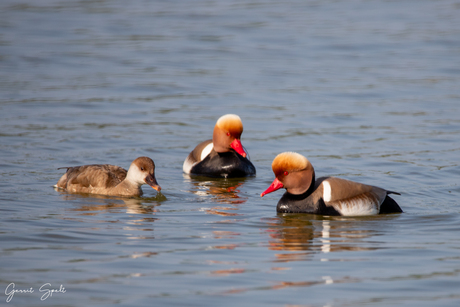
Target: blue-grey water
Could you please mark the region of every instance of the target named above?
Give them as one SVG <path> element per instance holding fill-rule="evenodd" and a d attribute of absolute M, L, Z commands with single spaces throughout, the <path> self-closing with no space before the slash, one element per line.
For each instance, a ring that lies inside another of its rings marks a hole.
<path fill-rule="evenodd" d="M 454 0 L 422 1 L 347 0 L 323 1 L 151 1 L 1 0 L 0 11 L 0 305 L 25 306 L 460 306 L 460 3 Z M 395 198 L 405 213 L 356 218 L 277 214 L 275 208 L 282 191 L 259 197 L 275 177 L 270 169 L 273 158 L 282 151 L 296 151 L 310 158 L 318 176 L 333 175 L 401 192 Z M 52 189 L 63 172 L 58 167 L 107 162 L 126 167 L 138 156 L 150 156 L 155 162 L 162 195 L 145 185 L 142 198 L 121 198 L 68 194 Z M 230 112 L 240 115 L 244 125 L 242 141 L 257 169 L 257 177 L 234 180 L 200 180 L 183 175 L 182 162 L 197 143 L 210 138 L 217 118 Z"/>

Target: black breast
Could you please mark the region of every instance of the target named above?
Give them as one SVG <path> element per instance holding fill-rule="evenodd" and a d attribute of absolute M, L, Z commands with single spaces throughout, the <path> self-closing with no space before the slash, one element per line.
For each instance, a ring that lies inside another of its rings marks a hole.
<path fill-rule="evenodd" d="M 212 152 L 203 160 L 195 165 L 191 168 L 191 174 L 200 175 L 211 177 L 234 178 L 250 176 L 254 176 L 256 173 L 255 167 L 248 159 L 241 156 L 234 151 L 220 153 Z"/>
<path fill-rule="evenodd" d="M 333 216 L 337 216 L 341 214 L 331 206 L 327 207 L 322 199 L 320 199 L 315 204 L 310 196 L 309 191 L 305 193 L 300 195 L 294 195 L 287 192 L 282 196 L 277 205 L 277 212 L 282 213 L 306 213 L 324 215 Z"/>

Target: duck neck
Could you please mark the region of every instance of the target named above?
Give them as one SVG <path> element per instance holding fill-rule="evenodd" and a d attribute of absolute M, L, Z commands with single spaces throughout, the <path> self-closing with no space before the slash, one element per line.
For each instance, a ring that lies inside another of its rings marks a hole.
<path fill-rule="evenodd" d="M 122 182 L 112 189 L 113 194 L 122 195 L 140 196 L 142 195 L 142 191 L 139 184 L 133 182 L 127 178 L 125 178 Z"/>
<path fill-rule="evenodd" d="M 294 195 L 302 195 L 313 192 L 315 183 L 315 175 L 314 170 L 310 169 L 293 172 L 287 177 L 285 177 L 283 183 L 285 186 L 288 193 Z"/>
<path fill-rule="evenodd" d="M 315 177 L 313 173 L 312 182 L 307 190 L 298 194 L 293 194 L 287 191 L 285 195 L 290 199 L 298 200 L 302 200 L 308 197 L 314 192 L 315 188 Z"/>
<path fill-rule="evenodd" d="M 315 184 L 316 180 L 315 177 L 315 173 L 313 170 L 312 176 L 311 183 L 309 187 L 305 193 L 305 194 L 309 195 L 312 194 L 315 188 Z"/>

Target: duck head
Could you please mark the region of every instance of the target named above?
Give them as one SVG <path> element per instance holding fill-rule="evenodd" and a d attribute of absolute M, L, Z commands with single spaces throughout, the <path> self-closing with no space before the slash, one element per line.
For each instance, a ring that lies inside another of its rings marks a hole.
<path fill-rule="evenodd" d="M 158 184 L 155 177 L 155 165 L 152 159 L 147 157 L 139 157 L 132 162 L 128 171 L 127 176 L 128 180 L 137 184 L 140 186 L 144 184 L 147 184 L 157 191 L 161 191 L 161 187 Z"/>
<path fill-rule="evenodd" d="M 242 145 L 240 140 L 243 129 L 243 125 L 241 120 L 238 115 L 231 114 L 227 114 L 219 118 L 214 128 L 212 141 L 213 141 L 214 150 L 219 153 L 227 152 L 232 149 L 245 158 L 247 155 Z"/>
<path fill-rule="evenodd" d="M 314 184 L 315 178 L 315 173 L 313 167 L 306 157 L 294 152 L 284 152 L 275 157 L 272 164 L 272 169 L 276 177 L 272 184 L 260 195 L 262 197 L 267 194 L 275 191 L 281 188 L 285 188 L 289 194 L 303 194 Z"/>

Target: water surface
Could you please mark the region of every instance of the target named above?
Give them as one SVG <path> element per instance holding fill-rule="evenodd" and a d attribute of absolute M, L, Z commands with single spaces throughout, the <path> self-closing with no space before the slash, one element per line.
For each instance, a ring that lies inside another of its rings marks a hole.
<path fill-rule="evenodd" d="M 15 306 L 236 306 L 457 306 L 460 302 L 460 211 L 459 207 L 460 105 L 460 5 L 455 1 L 199 1 L 54 1 L 4 0 L 0 5 L 0 274 L 1 300 L 6 304 L 8 286 L 23 290 L 33 288 L 34 293 L 16 293 L 8 304 Z M 274 157 L 282 151 L 296 151 L 310 158 L 318 176 L 332 175 L 379 186 L 403 194 L 395 198 L 406 213 L 366 217 L 325 217 L 302 214 L 277 214 L 275 210 L 281 191 L 259 198 L 274 178 L 270 165 Z M 106 162 L 126 167 L 138 156 L 149 156 L 155 160 L 162 195 L 145 185 L 143 198 L 123 198 L 68 194 L 52 189 L 63 172 L 58 167 Z M 217 118 L 226 113 L 240 114 L 244 125 L 242 141 L 258 171 L 256 178 L 217 180 L 188 177 L 181 172 L 184 159 L 197 143 L 210 138 Z M 43 290 L 65 288 L 42 301 Z"/>

